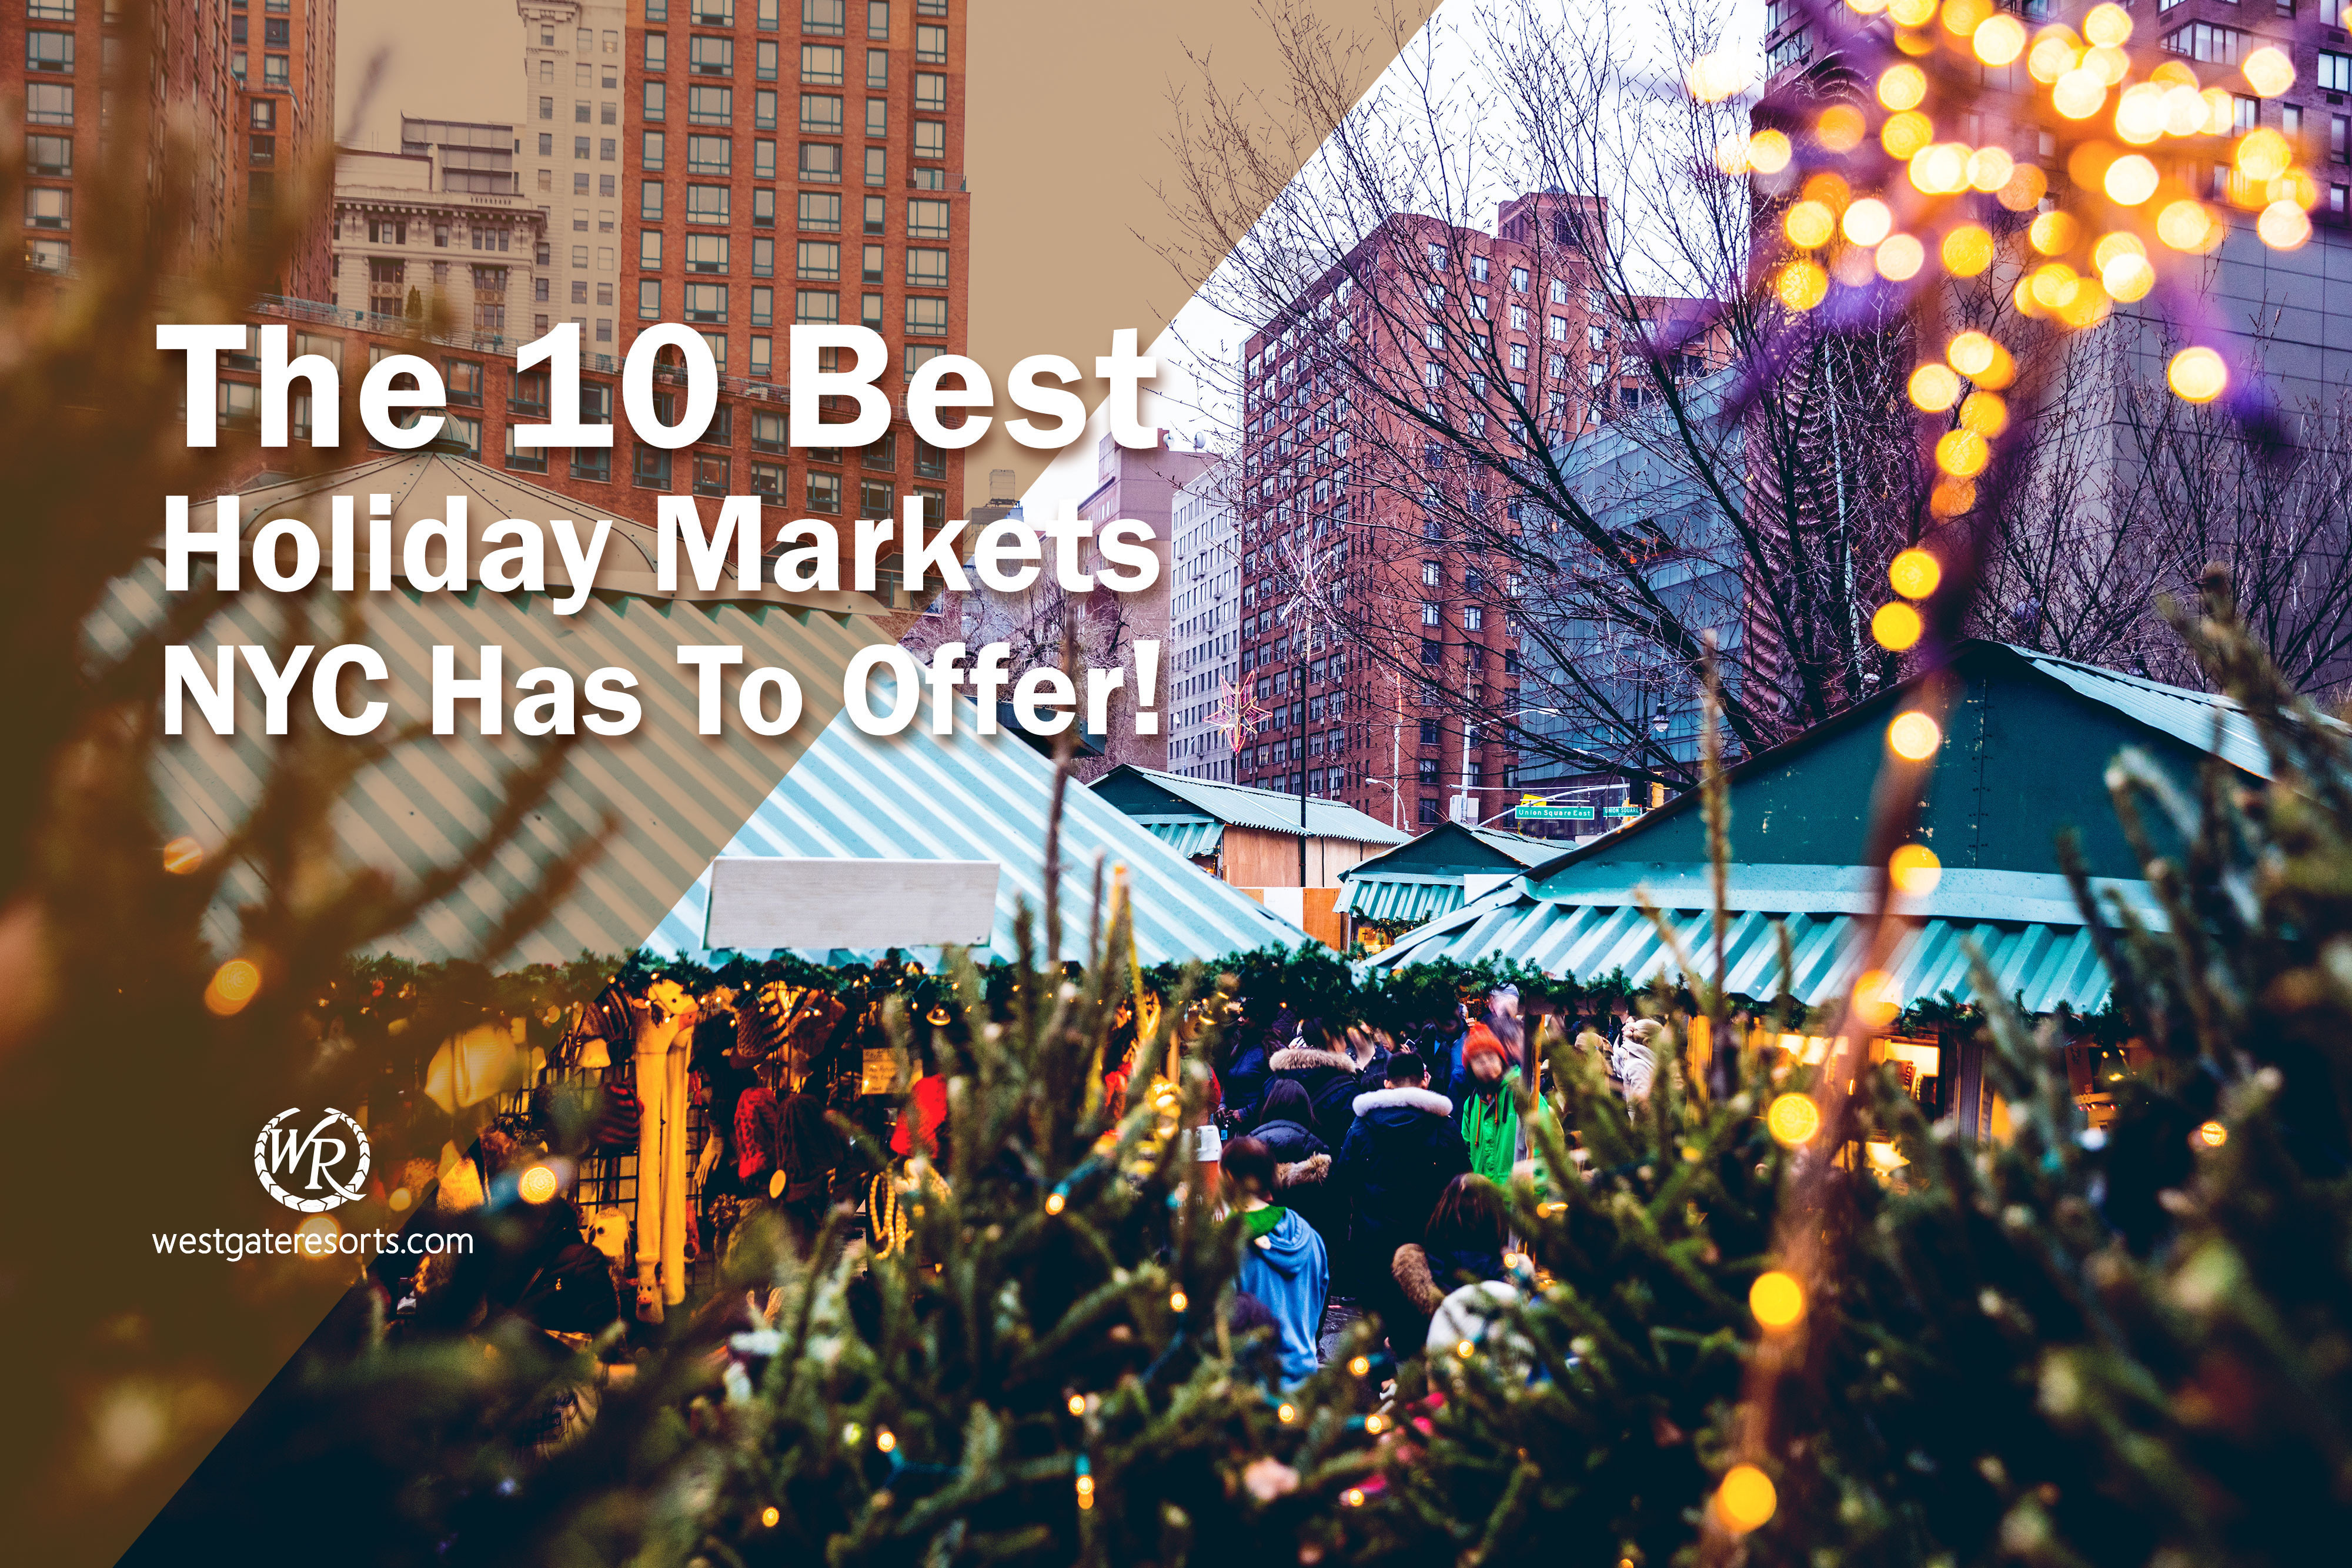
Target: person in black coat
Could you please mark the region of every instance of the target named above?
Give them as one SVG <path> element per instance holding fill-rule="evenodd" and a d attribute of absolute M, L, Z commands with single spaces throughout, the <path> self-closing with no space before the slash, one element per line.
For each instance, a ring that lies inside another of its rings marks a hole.
<path fill-rule="evenodd" d="M 1360 1064 L 1342 1048 L 1331 1030 L 1320 1019 L 1309 1019 L 1301 1023 L 1297 1037 L 1267 1058 L 1272 1075 L 1267 1089 L 1275 1082 L 1288 1080 L 1304 1091 L 1315 1112 L 1311 1124 L 1328 1144 L 1337 1141 L 1331 1125 L 1321 1119 L 1324 1107 L 1334 1094 L 1352 1098 L 1348 1092 L 1357 1078 Z"/>
<path fill-rule="evenodd" d="M 1271 1200 L 1299 1214 L 1323 1238 L 1337 1292 L 1349 1213 L 1331 1179 L 1333 1157 L 1327 1145 L 1314 1129 L 1311 1106 L 1304 1090 L 1294 1081 L 1277 1078 L 1269 1086 L 1251 1135 L 1266 1145 L 1276 1162 Z"/>
<path fill-rule="evenodd" d="M 1451 1179 L 1469 1170 L 1468 1152 L 1453 1120 L 1452 1101 L 1427 1089 L 1427 1069 L 1418 1054 L 1402 1051 L 1389 1057 L 1384 1089 L 1359 1095 L 1354 1102 L 1355 1117 L 1334 1166 L 1339 1192 L 1353 1204 L 1352 1242 L 1367 1301 L 1391 1329 L 1393 1348 L 1402 1358 L 1419 1350 L 1409 1333 L 1417 1315 L 1394 1282 L 1388 1264 L 1400 1246 L 1421 1243 L 1432 1213 Z"/>

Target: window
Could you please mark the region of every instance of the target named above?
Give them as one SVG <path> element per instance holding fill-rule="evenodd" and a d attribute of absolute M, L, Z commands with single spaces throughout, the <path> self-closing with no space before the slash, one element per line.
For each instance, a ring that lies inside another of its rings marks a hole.
<path fill-rule="evenodd" d="M 666 82 L 648 80 L 644 83 L 643 100 L 643 118 L 649 121 L 662 121 L 666 116 Z M 549 150 L 542 144 L 542 153 Z M 542 137 L 542 143 L 548 139 Z"/>
<path fill-rule="evenodd" d="M 885 248 L 876 245 L 867 245 L 863 247 L 861 281 L 873 285 L 879 285 L 884 281 Z"/>
<path fill-rule="evenodd" d="M 862 479 L 859 486 L 860 517 L 866 518 L 889 518 L 895 514 L 895 485 L 886 480 Z"/>
<path fill-rule="evenodd" d="M 685 242 L 685 267 L 689 273 L 723 274 L 729 269 L 730 236 L 723 235 L 691 234 L 687 236 Z"/>
<path fill-rule="evenodd" d="M 869 146 L 864 150 L 864 182 L 870 186 L 887 184 L 887 149 L 879 146 Z"/>
<path fill-rule="evenodd" d="M 2352 91 L 2352 56 L 2320 50 L 2316 56 L 2316 68 L 2318 83 L 2322 89 L 2333 91 Z"/>
<path fill-rule="evenodd" d="M 2260 99 L 2242 95 L 2232 95 L 2233 120 L 2233 133 L 2242 133 L 2256 128 L 2260 122 Z"/>
<path fill-rule="evenodd" d="M 608 99 L 600 104 L 598 122 L 603 125 L 617 125 L 617 105 Z"/>
<path fill-rule="evenodd" d="M 840 183 L 842 168 L 842 148 L 836 143 L 803 142 L 799 145 L 799 177 L 806 182 Z"/>
<path fill-rule="evenodd" d="M 846 0 L 802 0 L 803 30 L 809 33 L 833 35 L 842 34 L 845 28 Z"/>
<path fill-rule="evenodd" d="M 723 225 L 731 221 L 731 190 L 729 186 L 688 184 L 686 191 L 688 199 L 686 217 L 688 222 Z"/>
<path fill-rule="evenodd" d="M 763 504 L 781 507 L 786 504 L 787 472 L 784 465 L 754 461 L 750 465 L 751 492 L 760 497 Z"/>
<path fill-rule="evenodd" d="M 914 107 L 919 111 L 944 113 L 946 110 L 947 78 L 941 74 L 919 72 L 914 75 Z"/>
<path fill-rule="evenodd" d="M 869 90 L 887 90 L 889 84 L 888 61 L 888 51 L 884 49 L 868 49 L 866 56 L 866 82 Z"/>
<path fill-rule="evenodd" d="M 1567 341 L 1569 322 L 1566 318 L 1555 315 L 1548 318 L 1548 335 L 1552 341 Z"/>
<path fill-rule="evenodd" d="M 903 357 L 903 374 L 907 380 L 911 381 L 921 366 L 945 351 L 937 346 L 928 345 L 909 345 L 905 348 Z"/>
<path fill-rule="evenodd" d="M 734 0 L 689 0 L 689 19 L 696 26 L 720 27 L 730 27 L 734 26 Z"/>
<path fill-rule="evenodd" d="M 639 444 L 635 447 L 632 469 L 632 483 L 638 487 L 667 491 L 670 488 L 672 466 L 672 453 L 665 449 Z"/>
<path fill-rule="evenodd" d="M 773 40 L 761 40 L 757 43 L 755 52 L 755 78 L 761 80 L 774 80 L 779 78 L 779 46 Z"/>
<path fill-rule="evenodd" d="M 838 322 L 838 294 L 830 290 L 802 289 L 796 292 L 796 320 L 803 323 L 835 324 Z"/>
<path fill-rule="evenodd" d="M 26 140 L 28 174 L 53 177 L 68 177 L 72 173 L 73 139 L 66 136 L 28 135 Z"/>
<path fill-rule="evenodd" d="M 944 249 L 913 247 L 907 251 L 907 284 L 910 287 L 944 288 L 949 286 L 950 253 Z"/>
<path fill-rule="evenodd" d="M 944 122 L 932 120 L 917 120 L 914 124 L 913 156 L 919 159 L 942 159 L 946 156 Z"/>
<path fill-rule="evenodd" d="M 917 61 L 927 64 L 946 64 L 948 60 L 948 29 L 944 26 L 919 25 L 916 27 L 915 55 Z"/>
<path fill-rule="evenodd" d="M 887 136 L 887 100 L 880 98 L 870 98 L 866 100 L 865 134 L 871 139 Z"/>
<path fill-rule="evenodd" d="M 754 236 L 752 243 L 751 274 L 756 277 L 772 277 L 774 272 L 774 239 L 767 236 Z"/>
<path fill-rule="evenodd" d="M 659 180 L 647 180 L 641 183 L 640 218 L 646 222 L 660 222 L 663 217 L 665 186 Z"/>
<path fill-rule="evenodd" d="M 572 155 L 574 159 L 584 160 L 591 156 L 591 138 L 583 136 L 575 136 L 572 141 Z"/>
<path fill-rule="evenodd" d="M 751 446 L 758 451 L 782 453 L 788 448 L 787 417 L 782 413 L 754 409 L 752 413 Z"/>
<path fill-rule="evenodd" d="M 843 99 L 837 95 L 803 93 L 800 105 L 800 130 L 812 134 L 838 135 L 842 133 Z"/>
<path fill-rule="evenodd" d="M 690 174 L 725 176 L 731 171 L 731 141 L 727 136 L 690 135 L 688 146 L 688 171 Z"/>
<path fill-rule="evenodd" d="M 762 187 L 753 190 L 752 220 L 756 227 L 773 227 L 775 224 L 775 213 L 776 193 L 772 188 Z"/>
<path fill-rule="evenodd" d="M 2162 40 L 2164 49 L 2192 57 L 2200 61 L 2232 65 L 2238 63 L 2243 34 L 2235 29 L 2198 22 L 2166 35 Z M 2332 56 L 2323 51 L 2318 54 L 2320 86 L 2329 88 L 2329 59 L 2336 60 L 2335 90 L 2344 90 L 2346 62 L 2352 57 Z"/>
<path fill-rule="evenodd" d="M 751 291 L 751 326 L 765 327 L 773 325 L 773 288 L 767 286 L 754 286 Z"/>
<path fill-rule="evenodd" d="M 905 300 L 906 331 L 910 336 L 946 336 L 948 329 L 948 301 L 944 298 L 927 297 L 910 297 Z"/>
<path fill-rule="evenodd" d="M 723 497 L 730 492 L 730 458 L 722 453 L 696 452 L 692 455 L 694 493 L 702 496 Z"/>
<path fill-rule="evenodd" d="M 878 236 L 886 232 L 887 199 L 877 196 L 864 197 L 863 211 L 863 233 Z M 939 237 L 946 237 L 943 229 Z"/>
<path fill-rule="evenodd" d="M 1476 605 L 1465 606 L 1463 612 L 1463 625 L 1465 632 L 1478 632 L 1483 630 L 1483 607 Z"/>
<path fill-rule="evenodd" d="M 866 0 L 866 30 L 868 37 L 887 38 L 889 32 L 889 0 Z"/>
<path fill-rule="evenodd" d="M 542 120 L 553 120 L 554 99 L 551 97 L 541 97 L 538 100 L 538 118 Z"/>
<path fill-rule="evenodd" d="M 867 293 L 861 298 L 860 321 L 863 325 L 878 332 L 885 329 L 885 313 L 886 302 L 882 294 Z"/>
<path fill-rule="evenodd" d="M 611 478 L 611 452 L 609 448 L 593 448 L 581 447 L 572 449 L 571 455 L 571 475 L 573 479 L 600 483 L 609 483 Z"/>
<path fill-rule="evenodd" d="M 643 48 L 643 67 L 646 72 L 663 72 L 667 70 L 667 34 L 650 32 L 645 35 Z"/>
<path fill-rule="evenodd" d="M 914 471 L 918 477 L 942 479 L 946 477 L 947 463 L 946 451 L 918 438 L 915 450 Z"/>
<path fill-rule="evenodd" d="M 699 325 L 724 325 L 727 319 L 728 288 L 725 284 L 689 281 L 684 285 L 684 315 L 687 321 Z"/>
<path fill-rule="evenodd" d="M 1418 824 L 1424 826 L 1440 825 L 1439 800 L 1430 798 L 1421 798 L 1418 802 Z"/>
<path fill-rule="evenodd" d="M 777 127 L 778 94 L 774 89 L 761 89 L 755 91 L 755 129 L 772 130 Z"/>
<path fill-rule="evenodd" d="M 688 117 L 690 123 L 701 125 L 731 125 L 732 90 L 730 87 L 694 84 L 688 87 Z"/>
<path fill-rule="evenodd" d="M 75 35 L 69 32 L 33 30 L 26 34 L 26 68 L 30 71 L 72 74 L 75 67 Z"/>
<path fill-rule="evenodd" d="M 661 315 L 661 281 L 657 278 L 644 278 L 639 281 L 638 314 L 641 319 L 658 320 Z"/>
<path fill-rule="evenodd" d="M 834 281 L 838 279 L 840 269 L 840 246 L 838 243 L 803 240 L 798 243 L 797 276 L 805 279 Z"/>
<path fill-rule="evenodd" d="M 74 88 L 70 85 L 44 82 L 29 82 L 25 86 L 26 123 L 37 125 L 69 126 L 74 125 Z"/>
<path fill-rule="evenodd" d="M 26 247 L 26 266 L 38 270 L 56 272 L 66 270 L 70 265 L 70 248 L 68 241 L 56 238 L 27 236 Z"/>
<path fill-rule="evenodd" d="M 837 514 L 841 509 L 841 479 L 839 475 L 808 470 L 805 481 L 805 505 L 810 511 Z"/>
<path fill-rule="evenodd" d="M 824 231 L 838 231 L 841 226 L 841 212 L 842 199 L 839 193 L 803 192 L 798 195 L 798 226 L 803 229 Z"/>
<path fill-rule="evenodd" d="M 695 74 L 731 76 L 733 66 L 733 43 L 732 39 L 713 37 L 698 35 L 689 39 L 689 71 Z"/>
<path fill-rule="evenodd" d="M 25 191 L 24 221 L 26 227 L 51 230 L 63 230 L 70 228 L 72 193 L 69 189 L 52 187 L 30 187 Z"/>
<path fill-rule="evenodd" d="M 659 131 L 646 130 L 642 134 L 641 159 L 642 167 L 647 172 L 661 172 L 665 166 L 665 133 Z M 697 142 L 706 139 L 693 138 Z"/>
<path fill-rule="evenodd" d="M 76 0 L 27 0 L 26 14 L 31 19 L 71 22 L 76 19 Z M 110 12 L 114 7 L 110 4 Z"/>

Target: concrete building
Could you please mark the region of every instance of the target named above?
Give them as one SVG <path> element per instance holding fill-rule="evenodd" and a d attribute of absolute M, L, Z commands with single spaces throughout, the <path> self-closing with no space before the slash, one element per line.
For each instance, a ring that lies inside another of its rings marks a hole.
<path fill-rule="evenodd" d="M 437 331 L 467 333 L 474 347 L 507 352 L 533 337 L 535 301 L 547 292 L 537 260 L 544 243 L 544 216 L 513 188 L 512 155 L 514 129 L 507 125 L 457 125 L 404 120 L 402 153 L 345 150 L 339 160 L 334 204 L 335 272 L 328 304 L 383 319 L 381 330 L 401 330 L 406 319 L 433 323 Z"/>
<path fill-rule="evenodd" d="M 1231 464 L 1216 461 L 1173 494 L 1171 510 L 1171 572 L 1168 653 L 1168 769 L 1179 776 L 1221 782 L 1234 782 L 1234 753 L 1229 709 L 1239 688 L 1240 554 L 1236 511 L 1233 504 Z"/>
<path fill-rule="evenodd" d="M 546 214 L 548 296 L 537 309 L 542 333 L 557 320 L 579 323 L 583 346 L 609 354 L 618 353 L 622 190 L 635 162 L 625 153 L 622 125 L 626 8 L 620 4 L 584 0 L 519 0 L 525 28 L 523 105 L 526 118 L 516 150 L 520 190 Z"/>
<path fill-rule="evenodd" d="M 576 155 L 583 128 L 596 157 L 555 164 L 572 183 L 618 177 L 618 350 L 647 324 L 679 320 L 698 328 L 729 380 L 766 387 L 785 378 L 788 329 L 793 323 L 863 322 L 889 343 L 891 392 L 936 353 L 963 351 L 969 279 L 969 202 L 963 173 L 965 0 L 635 0 L 623 43 L 618 147 L 608 161 L 604 90 L 604 21 L 595 21 L 594 98 L 533 88 L 531 134 L 567 139 Z M 778 504 L 815 515 L 890 517 L 913 496 L 934 522 L 962 514 L 961 465 L 901 423 L 863 450 L 785 449 L 781 437 L 755 436 Z M 566 293 L 585 282 L 593 306 L 604 283 L 603 195 L 597 194 L 588 269 L 563 268 Z M 593 101 L 596 121 L 581 127 L 582 103 Z M 577 256 L 581 235 L 556 235 Z"/>
<path fill-rule="evenodd" d="M 1122 653 L 1141 642 L 1158 643 L 1161 650 L 1156 705 L 1162 720 L 1156 735 L 1133 734 L 1134 691 L 1124 692 L 1113 700 L 1111 739 L 1107 753 L 1116 760 L 1158 770 L 1169 767 L 1171 736 L 1168 716 L 1174 700 L 1175 669 L 1172 657 L 1173 511 L 1179 491 L 1201 478 L 1218 460 L 1203 446 L 1187 450 L 1164 432 L 1156 449 L 1129 449 L 1104 434 L 1097 446 L 1097 485 L 1076 507 L 1076 517 L 1097 527 L 1126 518 L 1147 526 L 1161 564 L 1158 579 L 1150 589 L 1132 593 L 1095 592 L 1084 603 L 1082 612 L 1099 622 L 1116 617 L 1117 627 L 1100 639 L 1102 647 Z"/>
<path fill-rule="evenodd" d="M 79 223 L 86 229 L 102 136 L 126 132 L 145 138 L 166 122 L 192 133 L 192 162 L 149 159 L 150 195 L 174 213 L 182 228 L 172 246 L 172 263 L 193 267 L 272 222 L 306 171 L 324 181 L 332 143 L 335 17 L 333 0 L 157 0 L 151 12 L 134 13 L 106 0 L 26 0 L 0 16 L 0 94 L 21 117 L 26 163 L 21 214 L 22 256 L 36 269 L 67 271 L 74 263 Z M 330 273 L 327 212 L 322 201 L 278 280 L 279 293 L 323 295 Z M 152 37 L 140 31 L 142 16 L 152 21 Z"/>

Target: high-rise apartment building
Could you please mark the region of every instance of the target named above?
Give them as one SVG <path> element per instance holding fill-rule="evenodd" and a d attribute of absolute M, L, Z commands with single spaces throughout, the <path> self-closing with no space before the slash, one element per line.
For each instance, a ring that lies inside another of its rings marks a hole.
<path fill-rule="evenodd" d="M 523 122 L 516 152 L 522 193 L 546 214 L 545 294 L 533 311 L 538 333 L 565 319 L 580 324 L 583 346 L 609 354 L 618 353 L 623 245 L 622 202 L 625 186 L 634 193 L 635 158 L 625 149 L 622 109 L 628 8 L 615 0 L 518 0 L 525 29 Z"/>
<path fill-rule="evenodd" d="M 145 135 L 166 124 L 192 133 L 190 164 L 148 160 L 152 196 L 177 214 L 174 264 L 194 266 L 217 255 L 276 213 L 294 172 L 313 168 L 323 182 L 331 145 L 334 18 L 333 0 L 161 0 L 143 12 L 107 0 L 24 0 L 0 16 L 0 108 L 23 131 L 22 255 L 36 268 L 59 272 L 72 267 L 107 138 L 121 133 Z M 323 200 L 278 279 L 279 291 L 318 297 L 328 289 L 327 213 Z"/>
<path fill-rule="evenodd" d="M 965 0 L 630 0 L 624 47 L 619 156 L 607 164 L 601 85 L 589 136 L 596 159 L 557 165 L 572 181 L 620 172 L 619 347 L 654 322 L 683 321 L 701 331 L 729 383 L 758 392 L 787 379 L 788 331 L 794 323 L 862 323 L 883 335 L 891 357 L 882 385 L 902 405 L 905 379 L 931 356 L 964 349 L 970 222 L 963 169 Z M 784 450 L 781 408 L 755 442 L 772 500 L 799 513 L 896 517 L 905 498 L 917 496 L 932 520 L 961 513 L 961 466 L 901 423 L 867 447 Z M 579 140 L 576 102 L 560 92 L 551 96 L 576 118 L 551 133 Z M 599 265 L 583 276 L 593 292 L 605 279 Z M 598 233 L 589 248 L 600 265 L 606 237 Z M 583 275 L 558 269 L 571 288 Z M 602 22 L 596 78 L 603 81 Z"/>
<path fill-rule="evenodd" d="M 1233 746 L 1227 722 L 1230 695 L 1239 689 L 1240 550 L 1236 511 L 1233 503 L 1231 465 L 1219 460 L 1175 491 L 1171 509 L 1171 548 L 1169 643 L 1166 658 L 1169 770 L 1185 777 L 1228 782 L 1234 780 Z"/>
<path fill-rule="evenodd" d="M 1593 199 L 1551 193 L 1520 196 L 1500 206 L 1494 234 L 1410 214 L 1389 219 L 1246 342 L 1240 497 L 1240 677 L 1265 716 L 1234 758 L 1238 783 L 1336 799 L 1410 832 L 1454 821 L 1474 825 L 1508 811 L 1516 755 L 1486 715 L 1516 712 L 1519 653 L 1507 608 L 1516 584 L 1456 537 L 1449 520 L 1489 515 L 1490 476 L 1444 443 L 1423 443 L 1412 406 L 1444 407 L 1454 428 L 1488 433 L 1495 444 L 1559 440 L 1582 423 L 1606 377 L 1588 375 L 1592 317 L 1587 276 L 1558 236 L 1567 204 L 1597 219 Z M 1519 431 L 1521 409 L 1535 413 L 1538 429 Z"/>
<path fill-rule="evenodd" d="M 1097 486 L 1076 505 L 1077 517 L 1099 528 L 1116 520 L 1133 520 L 1148 528 L 1161 568 L 1151 588 L 1134 593 L 1097 592 L 1088 596 L 1087 612 L 1100 618 L 1115 618 L 1118 625 L 1103 647 L 1125 662 L 1127 651 L 1139 642 L 1157 642 L 1161 649 L 1156 702 L 1150 707 L 1162 718 L 1154 734 L 1138 734 L 1129 720 L 1137 708 L 1135 690 L 1124 691 L 1113 699 L 1111 734 L 1103 768 L 1124 762 L 1163 770 L 1171 764 L 1169 716 L 1172 701 L 1171 646 L 1173 615 L 1173 508 L 1180 493 L 1218 463 L 1204 444 L 1187 448 L 1163 431 L 1153 448 L 1128 448 L 1106 434 L 1097 442 Z"/>

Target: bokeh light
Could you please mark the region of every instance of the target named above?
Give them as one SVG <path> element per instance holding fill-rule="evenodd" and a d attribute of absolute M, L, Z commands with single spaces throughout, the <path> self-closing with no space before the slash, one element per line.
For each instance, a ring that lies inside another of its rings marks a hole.
<path fill-rule="evenodd" d="M 1915 547 L 1897 553 L 1890 562 L 1888 570 L 1889 582 L 1895 591 L 1907 599 L 1921 600 L 1932 596 L 1940 585 L 1942 568 L 1937 558 L 1927 550 Z"/>
<path fill-rule="evenodd" d="M 1941 744 L 1942 733 L 1935 719 L 1922 712 L 1912 710 L 1898 716 L 1888 727 L 1888 745 L 1896 755 L 1911 761 L 1923 761 L 1934 755 Z"/>
<path fill-rule="evenodd" d="M 1805 1310 L 1804 1291 L 1794 1276 L 1783 1270 L 1774 1270 L 1759 1275 L 1751 1286 L 1749 1296 L 1750 1310 L 1759 1323 L 1768 1330 L 1778 1331 L 1792 1327 L 1802 1319 Z"/>
<path fill-rule="evenodd" d="M 1906 844 L 1894 851 L 1889 861 L 1889 878 L 1895 889 L 1906 895 L 1924 896 L 1933 892 L 1941 880 L 1940 861 L 1929 848 L 1917 844 Z"/>
<path fill-rule="evenodd" d="M 2182 350 L 2172 358 L 2168 368 L 2168 382 L 2173 392 L 2186 402 L 2202 404 L 2218 398 L 2227 388 L 2229 378 L 2227 368 L 2219 352 L 2209 347 L 2196 346 Z"/>
<path fill-rule="evenodd" d="M 1907 602 L 1893 601 L 1880 606 L 1873 615 L 1871 629 L 1874 641 L 1889 652 L 1903 653 L 1916 645 L 1924 633 L 1924 622 L 1916 610 Z"/>

